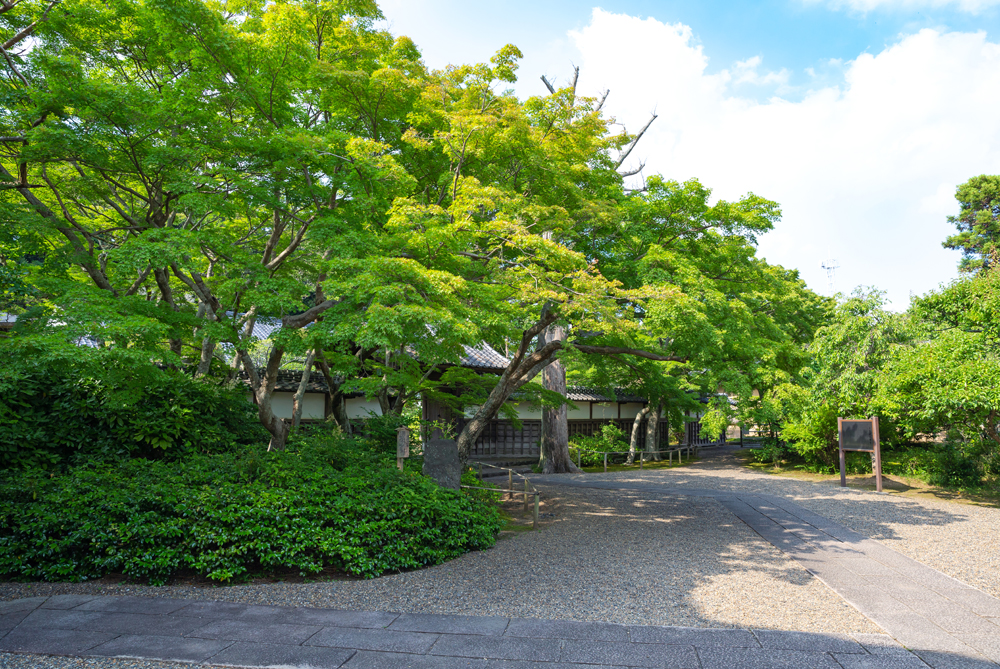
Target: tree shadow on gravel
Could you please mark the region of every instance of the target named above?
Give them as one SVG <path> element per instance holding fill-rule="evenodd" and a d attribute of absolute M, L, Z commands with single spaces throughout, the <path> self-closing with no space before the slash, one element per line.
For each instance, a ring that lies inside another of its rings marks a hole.
<path fill-rule="evenodd" d="M 922 499 L 893 494 L 879 494 L 870 491 L 840 488 L 838 483 L 827 481 L 809 481 L 757 473 L 742 467 L 741 462 L 725 451 L 721 457 L 707 457 L 689 468 L 614 476 L 588 475 L 585 479 L 573 477 L 591 483 L 602 482 L 662 486 L 665 494 L 682 493 L 689 488 L 692 495 L 704 491 L 767 495 L 783 497 L 833 521 L 875 539 L 889 540 L 902 538 L 895 526 L 903 525 L 929 527 L 967 522 L 972 512 L 969 505 L 940 502 L 927 503 Z M 985 507 L 972 507 L 985 512 Z M 1000 509 L 996 518 L 1000 522 Z"/>

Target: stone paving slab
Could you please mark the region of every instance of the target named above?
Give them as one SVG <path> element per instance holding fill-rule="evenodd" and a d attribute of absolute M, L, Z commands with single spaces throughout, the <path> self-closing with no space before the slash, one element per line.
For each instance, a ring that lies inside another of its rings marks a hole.
<path fill-rule="evenodd" d="M 610 623 L 590 622 L 536 620 L 532 619 L 511 619 L 504 632 L 507 636 L 557 639 L 583 639 L 601 641 L 630 641 L 630 628 L 624 625 Z"/>
<path fill-rule="evenodd" d="M 699 669 L 700 665 L 694 646 L 675 645 L 585 641 L 579 641 L 572 644 L 567 644 L 563 650 L 561 659 L 570 663 L 591 664 L 621 664 L 632 667 L 668 667 L 674 669 Z"/>
<path fill-rule="evenodd" d="M 254 643 L 236 642 L 210 658 L 213 665 L 246 667 L 268 667 L 275 666 L 292 667 L 307 666 L 313 669 L 335 669 L 340 667 L 357 652 L 349 649 L 334 649 L 284 644 Z"/>
<path fill-rule="evenodd" d="M 945 643 L 926 645 L 915 654 L 888 635 L 868 634 L 843 635 L 753 630 L 618 625 L 598 622 L 551 621 L 514 618 L 343 611 L 152 598 L 83 597 L 74 608 L 72 600 L 35 598 L 5 608 L 24 617 L 0 642 L 2 652 L 98 657 L 126 657 L 239 667 L 366 668 L 584 669 L 588 667 L 650 667 L 681 669 L 788 667 L 903 669 L 995 667 L 987 659 L 1000 652 L 996 635 L 963 632 L 945 638 L 974 654 L 959 654 Z M 911 621 L 918 641 L 922 633 L 920 619 Z M 181 637 L 178 630 L 194 627 Z"/>
<path fill-rule="evenodd" d="M 122 635 L 88 650 L 86 655 L 91 656 L 148 658 L 152 657 L 167 661 L 202 662 L 219 653 L 234 643 L 230 641 L 180 638 L 165 636 L 141 635 Z"/>
<path fill-rule="evenodd" d="M 504 617 L 494 616 L 478 616 L 422 614 L 400 614 L 387 628 L 391 630 L 418 632 L 481 635 L 503 635 L 508 625 L 509 619 Z"/>

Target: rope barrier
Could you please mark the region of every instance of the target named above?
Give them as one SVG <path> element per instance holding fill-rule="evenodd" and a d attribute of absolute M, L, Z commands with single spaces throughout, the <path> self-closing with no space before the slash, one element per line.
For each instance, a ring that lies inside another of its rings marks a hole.
<path fill-rule="evenodd" d="M 524 513 L 527 513 L 529 509 L 529 497 L 534 496 L 533 515 L 533 524 L 532 529 L 537 530 L 539 515 L 539 506 L 540 492 L 536 490 L 529 490 L 529 486 L 533 488 L 527 477 L 522 477 L 524 480 L 524 491 L 518 491 L 513 489 L 513 478 L 514 470 L 496 465 L 476 461 L 472 461 L 471 464 L 478 464 L 480 467 L 479 474 L 482 479 L 482 470 L 483 466 L 508 471 L 508 488 L 505 492 L 511 497 L 516 494 L 520 494 L 524 495 Z M 473 486 L 459 486 L 465 488 L 471 488 L 498 491 L 504 489 L 480 488 Z"/>
<path fill-rule="evenodd" d="M 679 464 L 683 464 L 683 451 L 686 450 L 690 461 L 692 454 L 696 457 L 699 445 L 685 445 L 672 449 L 661 449 L 654 451 L 636 451 L 640 456 L 640 463 L 639 468 L 643 470 L 645 454 L 655 454 L 658 456 L 663 453 L 668 454 L 668 463 L 672 464 L 673 453 L 678 453 Z M 604 473 L 607 473 L 607 456 L 619 454 L 630 455 L 634 458 L 635 453 L 631 451 L 599 451 L 574 447 L 577 451 L 577 466 L 582 469 L 582 453 L 604 454 Z"/>

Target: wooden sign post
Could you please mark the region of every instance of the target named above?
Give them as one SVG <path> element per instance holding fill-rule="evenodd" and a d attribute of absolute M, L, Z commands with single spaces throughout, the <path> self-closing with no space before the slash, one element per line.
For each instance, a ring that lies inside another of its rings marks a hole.
<path fill-rule="evenodd" d="M 838 418 L 839 461 L 840 465 L 841 487 L 846 487 L 846 451 L 866 452 L 871 453 L 873 458 L 873 469 L 876 481 L 876 490 L 882 493 L 882 474 L 879 431 L 879 420 L 876 415 L 868 419 L 858 420 Z"/>
<path fill-rule="evenodd" d="M 409 446 L 410 448 L 410 430 L 405 426 L 397 428 L 397 463 L 398 469 L 402 471 L 404 467 L 403 460 L 410 457 Z"/>

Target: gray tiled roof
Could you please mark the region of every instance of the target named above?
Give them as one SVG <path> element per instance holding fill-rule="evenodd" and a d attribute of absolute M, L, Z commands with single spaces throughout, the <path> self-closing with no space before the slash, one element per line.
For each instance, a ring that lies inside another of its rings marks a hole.
<path fill-rule="evenodd" d="M 509 360 L 503 355 L 484 342 L 475 347 L 464 346 L 465 354 L 462 360 L 461 365 L 465 367 L 502 372 L 509 364 Z"/>
<path fill-rule="evenodd" d="M 286 392 L 293 392 L 297 391 L 302 378 L 302 370 L 279 370 L 275 386 L 275 391 Z M 322 373 L 314 368 L 306 389 L 306 393 L 324 393 L 328 392 L 328 386 Z M 246 372 L 245 371 L 240 374 L 241 380 L 245 383 L 249 383 Z"/>
<path fill-rule="evenodd" d="M 632 395 L 621 389 L 615 389 L 615 398 L 592 388 L 576 386 L 567 387 L 567 398 L 571 401 L 608 402 L 622 402 L 647 403 L 647 399 L 636 395 Z"/>

